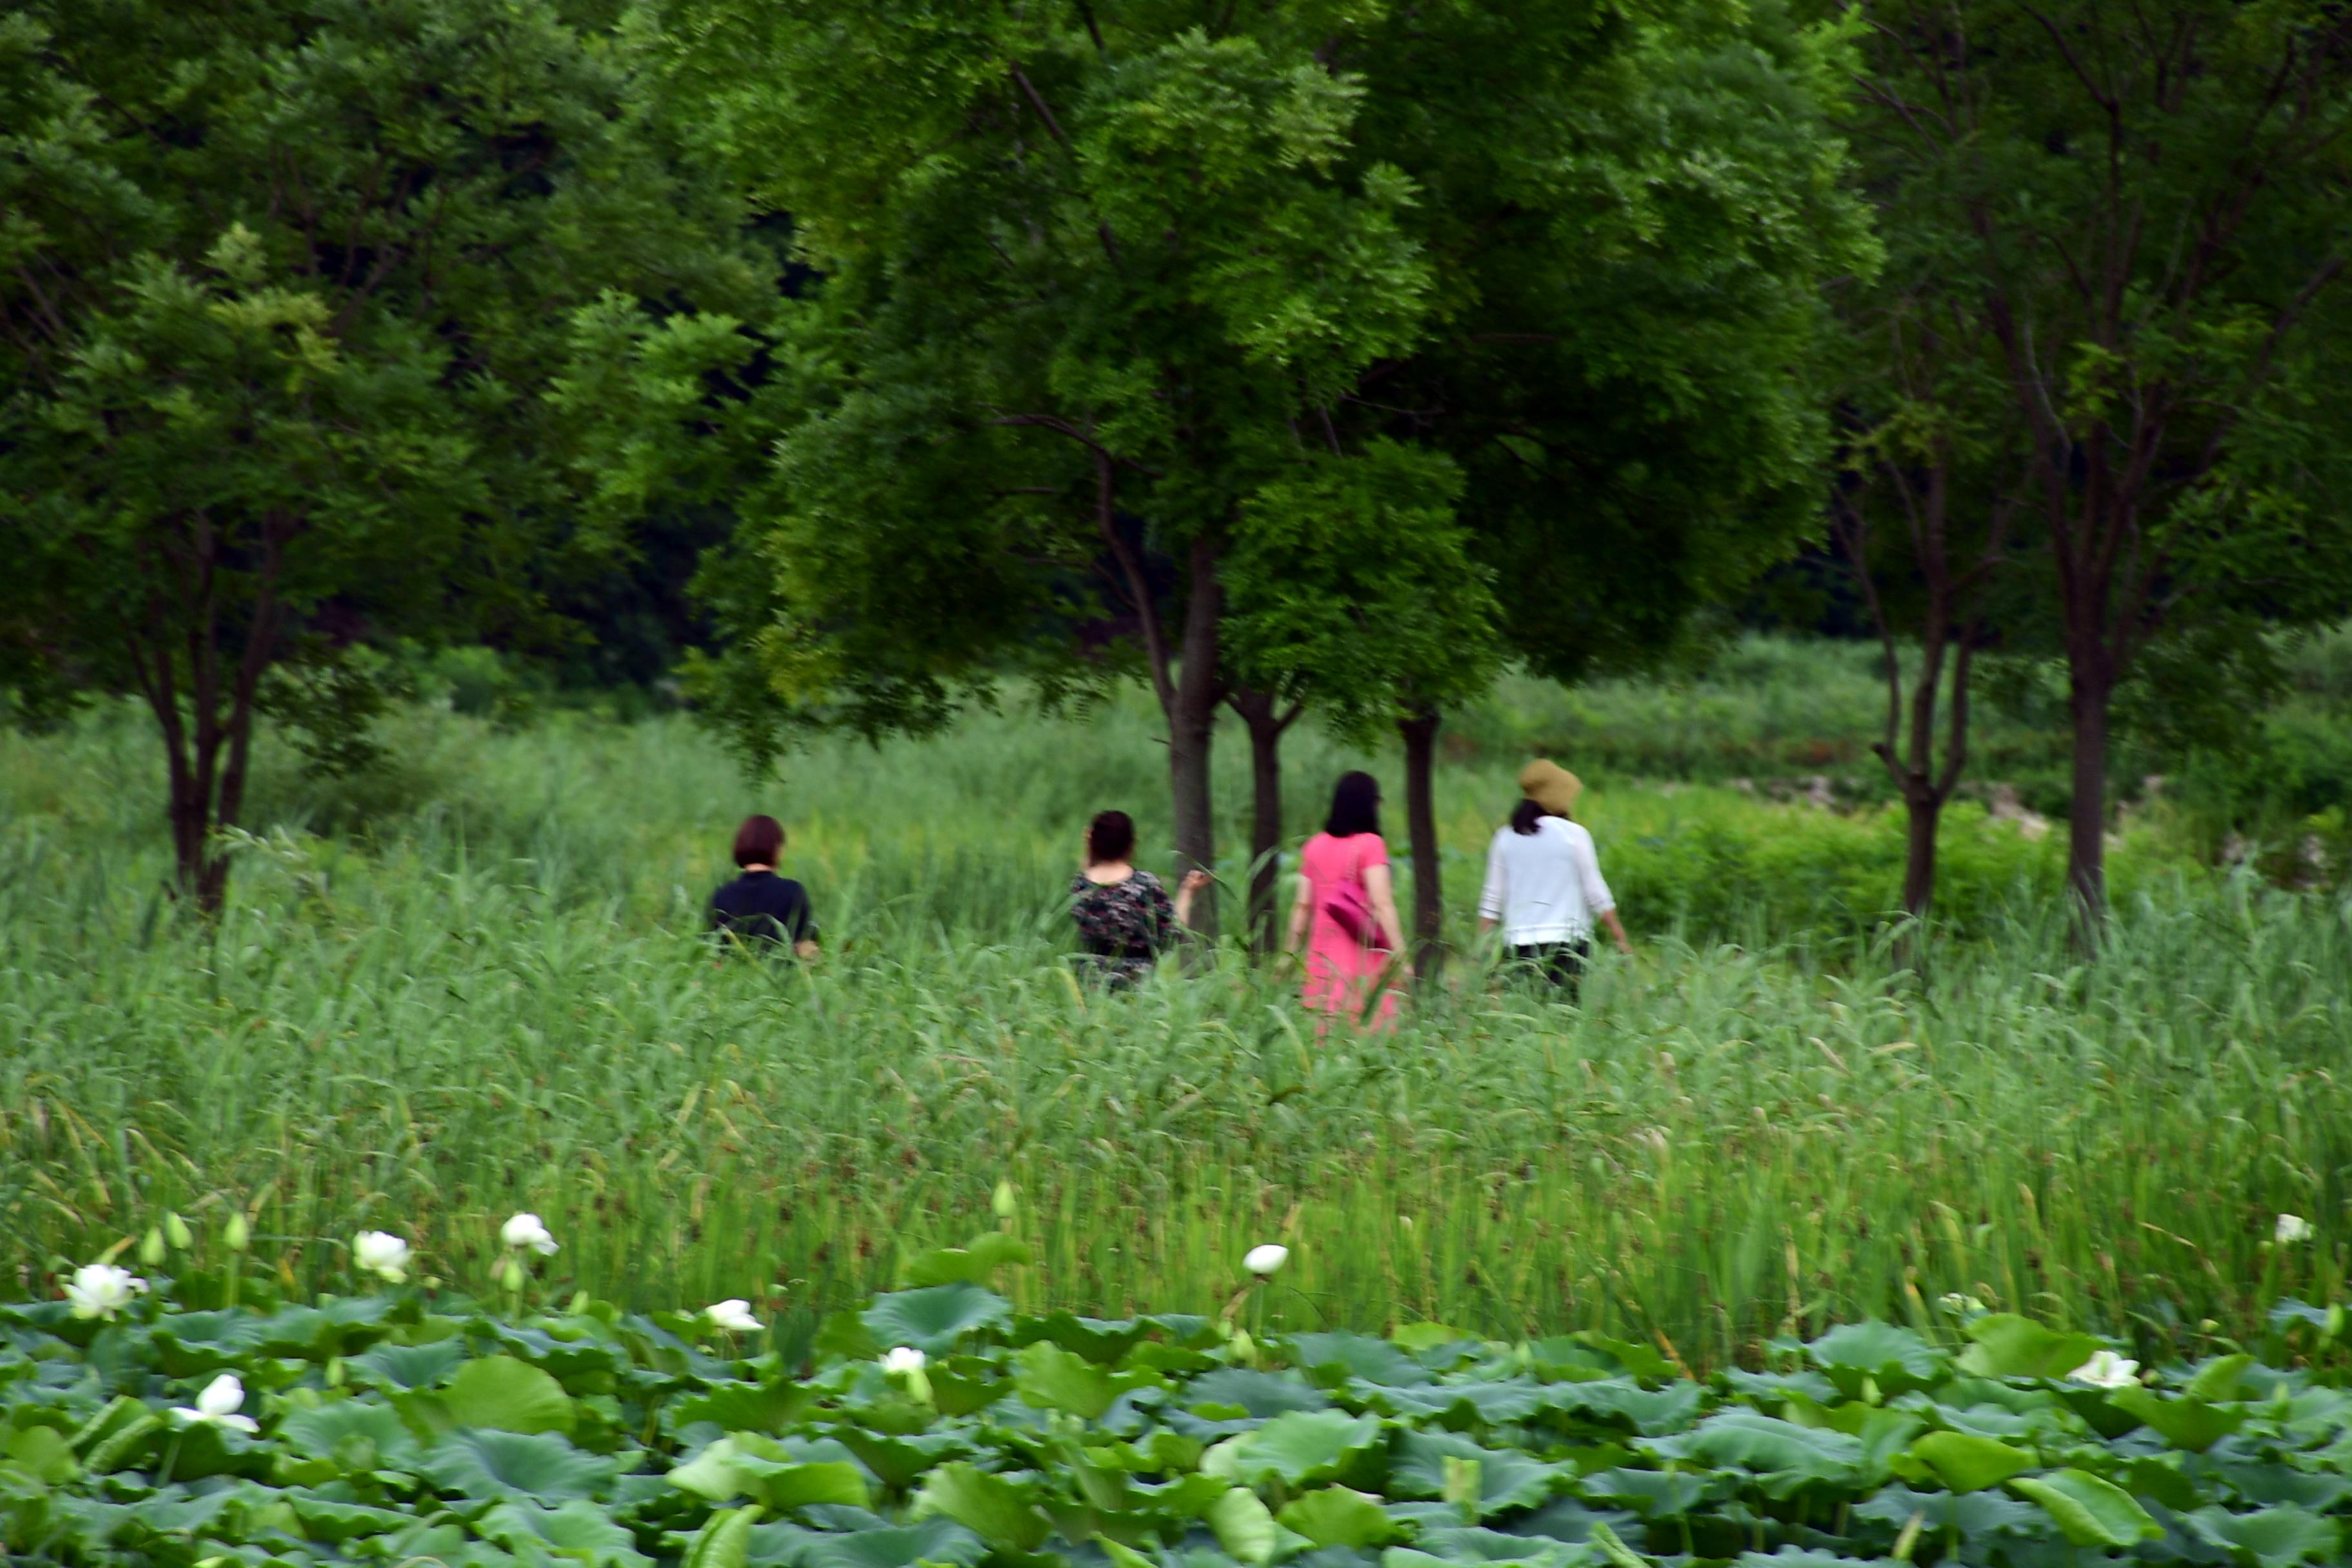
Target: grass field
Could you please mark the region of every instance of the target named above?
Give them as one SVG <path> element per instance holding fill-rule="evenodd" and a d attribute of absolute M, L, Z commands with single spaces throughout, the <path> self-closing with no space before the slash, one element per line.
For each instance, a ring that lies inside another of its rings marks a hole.
<path fill-rule="evenodd" d="M 68 737 L 1 742 L 0 1257 L 29 1291 L 175 1208 L 218 1232 L 232 1205 L 251 1215 L 257 1257 L 301 1289 L 344 1281 L 343 1238 L 363 1225 L 400 1230 L 438 1277 L 482 1289 L 505 1215 L 535 1208 L 563 1241 L 547 1282 L 648 1307 L 746 1295 L 787 1316 L 840 1306 L 893 1280 L 899 1258 L 985 1228 L 994 1184 L 1013 1183 L 1040 1258 L 1009 1283 L 1023 1307 L 1211 1311 L 1249 1243 L 1286 1238 L 1296 1259 L 1265 1305 L 1276 1324 L 1373 1328 L 1424 1317 L 1507 1333 L 1584 1328 L 1664 1338 L 1694 1365 L 1720 1364 L 1778 1332 L 1867 1314 L 1909 1319 L 1948 1290 L 2065 1323 L 2160 1336 L 2250 1325 L 2277 1294 L 2334 1300 L 2344 1268 L 2352 910 L 2198 869 L 2155 813 L 2130 821 L 2116 856 L 2116 936 L 2096 964 L 2073 957 L 2053 900 L 2063 843 L 1962 809 L 1946 841 L 1953 930 L 1922 976 L 1894 967 L 1881 920 L 1900 873 L 1900 826 L 1881 812 L 1829 813 L 1714 783 L 1647 784 L 1599 765 L 1586 816 L 1643 951 L 1601 967 L 1579 1009 L 1492 987 L 1468 961 L 1391 1036 L 1315 1045 L 1281 980 L 1226 953 L 1122 998 L 1082 994 L 1062 966 L 1058 896 L 1087 814 L 1126 805 L 1164 860 L 1164 788 L 1147 717 L 1121 705 L 1083 720 L 979 719 L 940 741 L 818 748 L 757 789 L 682 718 L 628 724 L 562 712 L 517 732 L 423 710 L 395 721 L 391 767 L 362 780 L 319 784 L 271 752 L 228 915 L 206 931 L 165 900 L 149 742 L 128 717 L 96 718 Z M 691 934 L 734 820 L 751 808 L 784 817 L 831 950 L 814 972 L 713 959 Z M 1507 691 L 1468 721 L 1439 781 L 1449 900 L 1462 918 L 1538 700 Z M 1303 836 L 1349 753 L 1311 732 L 1292 748 L 1290 819 Z M 1221 758 L 1221 816 L 1244 812 L 1240 746 Z M 2315 1241 L 2273 1249 L 2278 1212 L 2312 1218 Z M 1820 717 L 1799 712 L 1757 742 L 1779 746 Z"/>

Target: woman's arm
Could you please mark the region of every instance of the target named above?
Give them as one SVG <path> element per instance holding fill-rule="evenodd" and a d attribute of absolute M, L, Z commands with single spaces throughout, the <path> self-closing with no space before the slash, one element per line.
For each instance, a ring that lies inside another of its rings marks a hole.
<path fill-rule="evenodd" d="M 1597 853 L 1588 832 L 1572 844 L 1572 857 L 1588 908 L 1611 932 L 1621 952 L 1631 954 L 1632 950 L 1622 922 L 1615 910 L 1614 900 L 1598 865 Z"/>
<path fill-rule="evenodd" d="M 1618 950 L 1622 953 L 1630 955 L 1633 951 L 1624 928 L 1614 907 L 1601 912 L 1599 917 L 1601 922 L 1612 933 Z"/>
<path fill-rule="evenodd" d="M 1192 924 L 1192 911 L 1196 892 L 1209 886 L 1213 879 L 1207 871 L 1196 868 L 1187 872 L 1181 881 L 1173 903 L 1174 918 L 1179 926 L 1189 928 Z"/>
<path fill-rule="evenodd" d="M 1311 880 L 1302 873 L 1297 879 L 1297 892 L 1290 915 L 1285 951 L 1296 952 L 1303 948 L 1312 910 L 1313 889 Z"/>
<path fill-rule="evenodd" d="M 1393 897 L 1393 883 L 1390 866 L 1384 863 L 1367 867 L 1362 870 L 1365 887 L 1381 933 L 1391 952 L 1405 953 L 1405 943 Z M 1409 955 L 1404 963 L 1405 973 L 1412 973 Z"/>

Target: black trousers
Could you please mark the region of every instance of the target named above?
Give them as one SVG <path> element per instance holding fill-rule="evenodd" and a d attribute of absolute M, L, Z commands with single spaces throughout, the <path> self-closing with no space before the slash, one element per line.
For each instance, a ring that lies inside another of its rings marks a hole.
<path fill-rule="evenodd" d="M 1577 994 L 1590 957 L 1591 944 L 1588 941 L 1516 945 L 1511 949 L 1516 959 L 1553 984 L 1565 990 L 1572 997 Z"/>

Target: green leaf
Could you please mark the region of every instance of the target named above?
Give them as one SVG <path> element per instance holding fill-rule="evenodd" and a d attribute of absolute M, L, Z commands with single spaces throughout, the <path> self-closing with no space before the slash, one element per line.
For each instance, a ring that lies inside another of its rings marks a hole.
<path fill-rule="evenodd" d="M 1433 1381 L 1431 1372 L 1388 1341 L 1343 1331 L 1293 1334 L 1286 1342 L 1291 1360 L 1310 1373 L 1333 1374 L 1333 1385 L 1351 1376 L 1381 1387 L 1408 1387 L 1426 1384 Z"/>
<path fill-rule="evenodd" d="M 330 1460 L 347 1470 L 362 1471 L 403 1466 L 417 1453 L 417 1440 L 391 1405 L 357 1399 L 346 1399 L 289 1413 L 279 1423 L 278 1438 L 290 1452 L 302 1457 Z"/>
<path fill-rule="evenodd" d="M 2219 1507 L 2208 1506 L 2183 1516 L 2194 1531 L 2217 1545 L 2250 1554 L 2261 1568 L 2285 1568 L 2291 1564 L 2311 1561 L 2337 1562 L 2344 1543 L 2342 1524 L 2290 1504 L 2247 1513 L 2234 1515 Z"/>
<path fill-rule="evenodd" d="M 798 1417 L 814 1401 L 812 1392 L 802 1384 L 781 1381 L 761 1385 L 725 1384 L 680 1400 L 674 1408 L 675 1422 L 680 1427 L 702 1421 L 712 1422 L 727 1431 L 778 1432 Z"/>
<path fill-rule="evenodd" d="M 1354 1458 L 1372 1448 L 1381 1438 L 1381 1423 L 1372 1415 L 1352 1416 L 1337 1410 L 1288 1412 L 1215 1447 L 1202 1458 L 1202 1472 L 1253 1485 L 1270 1477 L 1291 1488 L 1336 1479 Z"/>
<path fill-rule="evenodd" d="M 959 1461 L 944 1464 L 932 1472 L 918 1500 L 916 1514 L 940 1513 L 967 1527 L 991 1545 L 1023 1552 L 1035 1552 L 1052 1530 L 1050 1520 L 1034 1502 L 1036 1488 L 977 1469 L 968 1463 Z"/>
<path fill-rule="evenodd" d="M 2164 1531 L 2129 1494 L 2102 1479 L 2078 1469 L 2065 1468 L 2039 1478 L 2011 1479 L 2010 1489 L 2047 1510 L 2070 1542 L 2078 1546 L 2125 1549 L 2143 1540 L 2161 1537 Z"/>
<path fill-rule="evenodd" d="M 669 1484 L 715 1503 L 725 1502 L 750 1490 L 747 1477 L 733 1465 L 734 1443 L 731 1437 L 723 1437 L 707 1446 L 693 1459 L 671 1468 L 667 1475 Z"/>
<path fill-rule="evenodd" d="M 1769 1497 L 1784 1498 L 1810 1483 L 1852 1483 L 1859 1479 L 1865 1455 L 1859 1439 L 1833 1430 L 1808 1428 L 1743 1408 L 1730 1408 L 1713 1416 L 1690 1432 L 1675 1436 L 1649 1440 L 1643 1445 L 1661 1456 L 1697 1461 L 1710 1468 L 1753 1471 Z"/>
<path fill-rule="evenodd" d="M 1407 1432 L 1391 1471 L 1391 1495 L 1436 1499 L 1446 1497 L 1447 1459 L 1476 1462 L 1479 1490 L 1475 1508 L 1482 1518 L 1514 1508 L 1529 1507 L 1541 1500 L 1570 1471 L 1566 1466 L 1543 1463 L 1516 1450 L 1490 1449 L 1454 1434 Z"/>
<path fill-rule="evenodd" d="M 464 1341 L 451 1338 L 416 1345 L 379 1344 L 362 1354 L 346 1359 L 345 1366 L 353 1382 L 408 1390 L 435 1386 L 467 1359 Z"/>
<path fill-rule="evenodd" d="M 1282 1531 L 1273 1515 L 1255 1493 L 1241 1486 L 1230 1489 L 1208 1511 L 1208 1521 L 1220 1544 L 1234 1557 L 1253 1568 L 1266 1568 L 1282 1548 Z"/>
<path fill-rule="evenodd" d="M 1384 1544 L 1397 1538 L 1402 1529 L 1389 1515 L 1378 1498 L 1343 1487 L 1332 1487 L 1310 1491 L 1286 1504 L 1276 1517 L 1280 1524 L 1320 1547 L 1337 1546 L 1360 1548 Z"/>
<path fill-rule="evenodd" d="M 601 1568 L 642 1568 L 650 1562 L 635 1549 L 633 1533 L 595 1503 L 575 1500 L 551 1510 L 529 1500 L 500 1503 L 478 1521 L 474 1528 L 486 1538 L 530 1558 L 537 1552 Z"/>
<path fill-rule="evenodd" d="M 1654 1568 L 1650 1560 L 1632 1552 L 1607 1523 L 1596 1521 L 1592 1528 L 1592 1541 L 1601 1549 L 1606 1561 L 1614 1568 Z"/>
<path fill-rule="evenodd" d="M 1480 1336 L 1437 1322 L 1418 1322 L 1399 1327 L 1389 1336 L 1391 1341 L 1408 1353 L 1418 1355 L 1443 1346 L 1465 1342 L 1477 1342 Z"/>
<path fill-rule="evenodd" d="M 1009 1304 L 991 1291 L 967 1281 L 880 1295 L 857 1318 L 876 1344 L 885 1349 L 902 1345 L 912 1346 L 930 1355 L 942 1355 L 953 1351 L 963 1335 L 1003 1325 L 1011 1316 Z"/>
<path fill-rule="evenodd" d="M 6 1463 L 47 1485 L 58 1485 L 69 1480 L 80 1470 L 66 1435 L 47 1426 L 33 1426 L 9 1433 L 0 1451 Z"/>
<path fill-rule="evenodd" d="M 1982 1436 L 1939 1430 L 1924 1435 L 1912 1445 L 1909 1454 L 1927 1464 L 1947 1489 L 1958 1494 L 1975 1491 L 1997 1485 L 2038 1465 L 2036 1454 Z"/>
<path fill-rule="evenodd" d="M 1975 1342 L 1958 1358 L 1959 1370 L 1978 1376 L 2062 1378 L 2083 1365 L 2105 1345 L 2092 1335 L 2060 1332 L 2016 1314 L 1997 1313 L 1977 1318 L 1964 1331 Z"/>
<path fill-rule="evenodd" d="M 1807 1351 L 1813 1363 L 1830 1373 L 1850 1395 L 1859 1392 L 1863 1378 L 1874 1379 L 1884 1393 L 1889 1395 L 1940 1383 L 1950 1372 L 1951 1358 L 1912 1331 L 1879 1321 L 1836 1326 L 1808 1344 Z"/>
<path fill-rule="evenodd" d="M 797 1568 L 910 1568 L 919 1563 L 976 1564 L 990 1551 L 985 1542 L 966 1527 L 945 1516 L 931 1516 L 907 1525 L 803 1536 L 796 1553 Z"/>
<path fill-rule="evenodd" d="M 1063 1410 L 1089 1420 L 1099 1418 L 1116 1399 L 1118 1390 L 1110 1374 L 1083 1356 L 1044 1340 L 1024 1347 L 1014 1358 L 1013 1385 L 1018 1397 L 1034 1408 Z"/>
<path fill-rule="evenodd" d="M 515 1358 L 500 1355 L 467 1361 L 440 1396 L 458 1426 L 520 1433 L 569 1432 L 573 1423 L 573 1405 L 551 1373 Z"/>
<path fill-rule="evenodd" d="M 2234 1401 L 2241 1397 L 2243 1374 L 2255 1364 L 2255 1358 L 2250 1354 L 2240 1353 L 2214 1358 L 2201 1368 L 2184 1388 L 2183 1393 L 2192 1398 L 2220 1403 Z"/>
<path fill-rule="evenodd" d="M 904 1265 L 905 1280 L 913 1287 L 929 1287 L 958 1281 L 982 1282 L 1002 1267 L 1028 1264 L 1033 1258 L 1028 1246 L 1003 1232 L 986 1232 L 975 1237 L 966 1247 L 940 1249 L 915 1257 Z"/>
<path fill-rule="evenodd" d="M 2106 1403 L 2133 1416 L 2160 1435 L 2170 1447 L 2200 1453 L 2243 1425 L 2248 1414 L 2244 1409 L 2221 1407 L 2197 1397 L 2168 1398 L 2145 1386 L 2136 1385 L 2110 1392 Z"/>
<path fill-rule="evenodd" d="M 782 1511 L 810 1505 L 829 1504 L 870 1509 L 873 1500 L 861 1470 L 855 1465 L 844 1462 L 821 1462 L 777 1465 L 772 1467 L 738 1458 L 737 1466 L 752 1481 L 750 1489 L 772 1510 Z"/>
<path fill-rule="evenodd" d="M 584 1453 L 553 1434 L 519 1434 L 497 1430 L 462 1430 L 444 1436 L 419 1458 L 415 1468 L 439 1489 L 474 1498 L 500 1500 L 520 1496 L 552 1503 L 600 1495 L 618 1469 L 618 1462 Z"/>
<path fill-rule="evenodd" d="M 681 1562 L 681 1568 L 748 1568 L 751 1530 L 762 1510 L 756 1504 L 714 1513 L 690 1542 Z"/>

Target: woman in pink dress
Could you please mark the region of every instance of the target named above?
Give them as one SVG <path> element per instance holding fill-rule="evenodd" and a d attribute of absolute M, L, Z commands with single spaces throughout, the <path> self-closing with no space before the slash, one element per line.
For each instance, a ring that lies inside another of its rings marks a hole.
<path fill-rule="evenodd" d="M 1391 969 L 1410 978 L 1411 965 L 1397 959 L 1403 947 L 1386 848 L 1378 828 L 1379 786 L 1369 773 L 1352 771 L 1339 781 L 1325 830 L 1309 840 L 1301 853 L 1298 891 L 1289 921 L 1288 950 L 1305 952 L 1303 998 L 1308 1009 L 1353 1020 L 1365 1019 L 1377 987 L 1380 999 L 1370 1021 L 1384 1026 L 1394 1018 L 1397 995 L 1381 983 Z"/>

